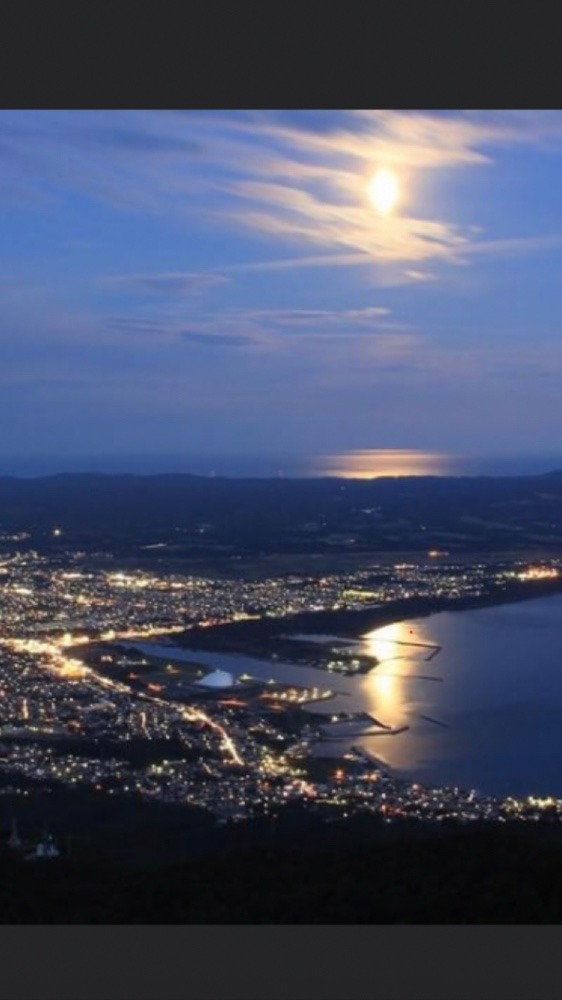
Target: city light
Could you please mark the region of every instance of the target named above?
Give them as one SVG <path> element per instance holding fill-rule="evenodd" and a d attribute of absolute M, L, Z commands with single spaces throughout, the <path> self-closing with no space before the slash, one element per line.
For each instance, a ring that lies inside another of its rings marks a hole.
<path fill-rule="evenodd" d="M 334 646 L 308 644 L 307 664 L 316 666 L 319 683 L 283 683 L 274 676 L 256 677 L 241 653 L 236 697 L 193 685 L 208 668 L 188 663 L 186 676 L 176 637 L 221 623 L 272 618 L 282 620 L 299 611 L 383 608 L 386 603 L 420 597 L 459 599 L 504 591 L 507 580 L 532 585 L 535 580 L 553 580 L 560 575 L 560 560 L 551 559 L 529 565 L 517 561 L 492 567 L 476 562 L 470 565 L 440 559 L 438 567 L 404 561 L 385 567 L 382 578 L 378 566 L 329 574 L 229 580 L 118 570 L 92 570 L 79 556 L 51 557 L 30 551 L 3 562 L 3 616 L 0 643 L 3 662 L 0 721 L 0 736 L 6 739 L 2 768 L 13 775 L 76 786 L 84 784 L 102 794 L 128 794 L 147 799 L 198 804 L 226 822 L 257 814 L 272 815 L 294 798 L 309 809 L 382 812 L 389 823 L 408 816 L 441 823 L 446 816 L 462 822 L 488 818 L 534 822 L 543 815 L 562 817 L 562 802 L 551 796 L 501 800 L 456 788 L 429 788 L 397 778 L 385 769 L 383 743 L 376 758 L 343 742 L 330 776 L 313 781 L 306 772 L 315 743 L 325 735 L 312 715 L 300 714 L 307 704 L 337 697 L 343 684 L 367 692 L 372 708 L 372 726 L 385 738 L 401 733 L 404 687 L 416 662 L 432 660 L 440 648 L 424 640 L 423 625 L 395 622 Z M 191 751 L 185 757 L 134 767 L 106 754 L 100 759 L 53 746 L 48 740 L 65 735 L 93 741 L 176 740 Z M 323 727 L 354 722 L 354 713 L 327 712 Z M 278 653 L 269 660 L 271 674 L 284 669 Z M 292 726 L 284 726 L 289 712 Z"/>

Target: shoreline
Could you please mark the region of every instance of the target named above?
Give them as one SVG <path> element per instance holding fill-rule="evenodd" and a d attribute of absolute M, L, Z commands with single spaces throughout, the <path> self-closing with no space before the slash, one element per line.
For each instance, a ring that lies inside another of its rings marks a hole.
<path fill-rule="evenodd" d="M 535 581 L 531 583 L 514 583 L 483 594 L 452 598 L 421 597 L 400 599 L 359 609 L 347 610 L 306 612 L 275 618 L 263 618 L 218 625 L 211 629 L 195 626 L 175 635 L 173 646 L 227 653 L 236 653 L 271 656 L 271 652 L 278 652 L 279 644 L 288 641 L 278 634 L 281 626 L 285 635 L 288 631 L 332 635 L 336 637 L 356 639 L 361 638 L 369 631 L 395 623 L 427 617 L 443 612 L 473 610 L 553 596 L 562 593 L 562 577 L 553 580 Z"/>

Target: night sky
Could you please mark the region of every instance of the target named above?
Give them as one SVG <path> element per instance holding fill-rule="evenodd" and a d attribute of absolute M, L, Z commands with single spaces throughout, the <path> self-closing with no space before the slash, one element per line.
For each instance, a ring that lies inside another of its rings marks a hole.
<path fill-rule="evenodd" d="M 0 111 L 1 268 L 0 405 L 0 456 L 32 455 L 332 453 L 366 449 L 409 449 L 435 452 L 552 453 L 559 450 L 561 403 L 562 112 L 223 111 Z"/>

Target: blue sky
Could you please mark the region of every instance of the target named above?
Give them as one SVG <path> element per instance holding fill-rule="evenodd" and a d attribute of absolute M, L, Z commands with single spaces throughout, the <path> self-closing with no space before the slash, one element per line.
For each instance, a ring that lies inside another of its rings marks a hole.
<path fill-rule="evenodd" d="M 562 112 L 247 111 L 0 111 L 0 298 L 0 455 L 162 453 L 308 453 L 389 448 L 439 452 L 546 453 L 559 451 L 562 373 L 560 271 L 562 259 Z M 399 193 L 388 213 L 371 202 L 368 182 L 381 169 L 391 173 Z"/>

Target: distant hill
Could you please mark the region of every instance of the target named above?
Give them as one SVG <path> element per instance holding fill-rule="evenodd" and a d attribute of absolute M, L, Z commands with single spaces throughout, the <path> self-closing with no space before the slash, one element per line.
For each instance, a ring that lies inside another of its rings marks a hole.
<path fill-rule="evenodd" d="M 562 470 L 537 476 L 503 477 L 410 477 L 367 480 L 317 479 L 227 479 L 178 474 L 148 476 L 88 474 L 67 474 L 35 479 L 0 478 L 0 540 L 13 532 L 29 531 L 33 545 L 125 546 L 161 545 L 160 555 L 228 555 L 282 552 L 427 550 L 434 547 L 449 551 L 524 548 L 562 548 Z"/>

